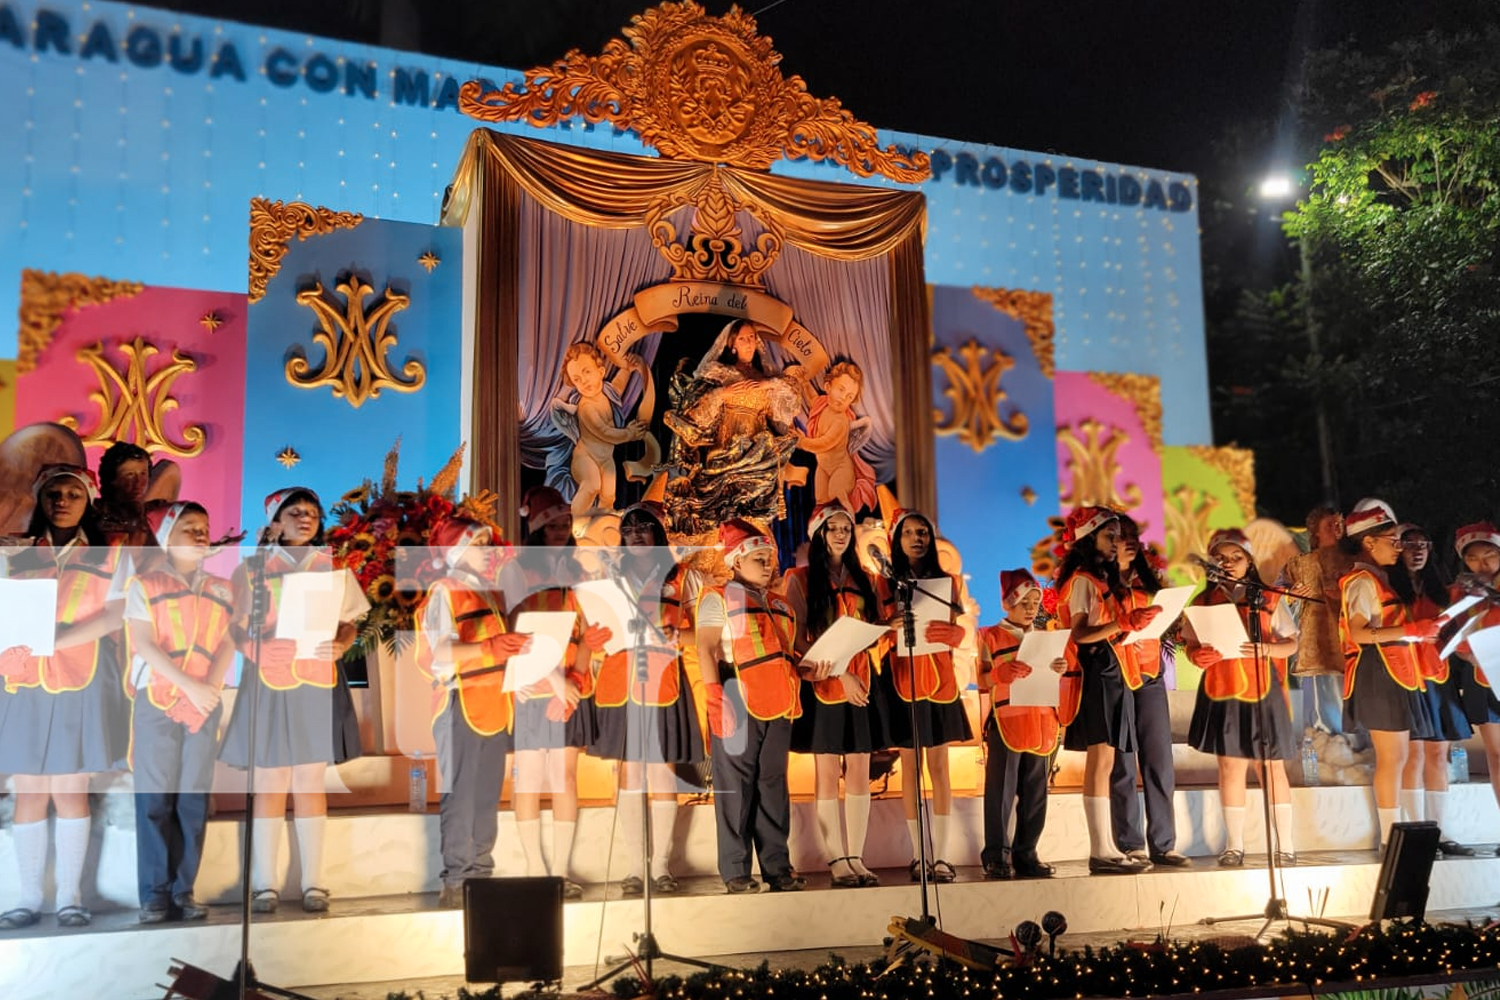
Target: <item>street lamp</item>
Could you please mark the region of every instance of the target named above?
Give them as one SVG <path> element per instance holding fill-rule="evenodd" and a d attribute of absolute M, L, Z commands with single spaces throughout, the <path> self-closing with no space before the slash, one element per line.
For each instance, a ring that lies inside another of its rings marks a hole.
<path fill-rule="evenodd" d="M 1310 360 L 1321 368 L 1320 330 L 1312 299 L 1313 282 L 1312 249 L 1306 234 L 1296 242 L 1299 252 L 1305 326 Z M 1322 488 L 1325 502 L 1337 505 L 1338 498 L 1331 440 L 1324 397 L 1321 391 L 1314 391 L 1314 411 L 1316 432 L 1320 459 Z M 1277 172 L 1267 175 L 1258 186 L 1261 200 L 1273 203 L 1286 202 L 1294 197 L 1297 187 L 1291 175 Z"/>

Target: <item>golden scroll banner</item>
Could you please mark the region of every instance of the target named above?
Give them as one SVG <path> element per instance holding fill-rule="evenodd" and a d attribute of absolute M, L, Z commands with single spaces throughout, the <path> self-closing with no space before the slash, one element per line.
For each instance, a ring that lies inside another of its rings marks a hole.
<path fill-rule="evenodd" d="M 814 335 L 794 319 L 792 307 L 761 291 L 736 285 L 697 281 L 674 281 L 646 288 L 634 296 L 632 304 L 605 324 L 596 339 L 597 346 L 617 365 L 623 365 L 625 355 L 633 344 L 649 334 L 674 332 L 677 328 L 677 315 L 684 313 L 705 313 L 748 319 L 757 325 L 768 339 L 774 340 L 792 363 L 801 365 L 807 378 L 818 376 L 830 363 L 827 351 Z"/>

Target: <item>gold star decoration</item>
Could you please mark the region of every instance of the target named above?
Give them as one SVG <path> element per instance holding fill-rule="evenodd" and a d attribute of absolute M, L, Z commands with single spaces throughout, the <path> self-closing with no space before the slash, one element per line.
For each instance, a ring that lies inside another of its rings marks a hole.
<path fill-rule="evenodd" d="M 222 325 L 224 321 L 218 311 L 209 311 L 202 316 L 198 322 L 204 329 L 210 333 L 214 332 Z"/>
<path fill-rule="evenodd" d="M 429 249 L 422 254 L 418 259 L 418 263 L 422 265 L 429 274 L 440 264 L 440 257 Z"/>
<path fill-rule="evenodd" d="M 287 469 L 291 469 L 301 461 L 301 456 L 293 446 L 287 445 L 276 456 L 276 460 Z"/>
<path fill-rule="evenodd" d="M 1021 498 L 1029 505 L 1034 505 L 1038 497 L 1036 491 L 1029 486 L 1023 486 L 1020 492 Z"/>

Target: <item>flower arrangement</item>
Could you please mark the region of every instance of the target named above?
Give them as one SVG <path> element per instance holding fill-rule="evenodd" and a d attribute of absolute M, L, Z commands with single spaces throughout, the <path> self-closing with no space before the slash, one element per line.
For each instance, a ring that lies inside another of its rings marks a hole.
<path fill-rule="evenodd" d="M 419 479 L 415 490 L 402 491 L 396 487 L 400 443 L 399 437 L 386 457 L 382 478 L 378 485 L 368 480 L 343 495 L 331 510 L 335 523 L 326 536 L 336 564 L 351 570 L 371 604 L 349 656 L 363 656 L 378 646 L 394 649 L 408 640 L 414 629 L 414 614 L 429 582 L 438 572 L 425 557 L 430 531 L 440 519 L 456 513 L 488 524 L 498 539 L 500 531 L 492 518 L 499 498 L 488 490 L 455 502 L 454 496 L 464 448 L 461 444 L 427 486 Z"/>

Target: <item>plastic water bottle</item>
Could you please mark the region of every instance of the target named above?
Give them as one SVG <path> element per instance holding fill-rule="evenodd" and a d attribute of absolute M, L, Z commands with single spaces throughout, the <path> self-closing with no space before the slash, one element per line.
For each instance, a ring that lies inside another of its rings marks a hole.
<path fill-rule="evenodd" d="M 1450 750 L 1449 765 L 1449 783 L 1465 783 L 1469 781 L 1469 770 L 1467 752 L 1463 745 L 1455 743 Z"/>
<path fill-rule="evenodd" d="M 1301 759 L 1303 783 L 1303 787 L 1315 787 L 1319 785 L 1319 767 L 1317 755 L 1311 735 L 1306 735 L 1302 741 L 1300 755 Z"/>
<path fill-rule="evenodd" d="M 426 813 L 428 804 L 428 776 L 426 763 L 419 751 L 412 757 L 409 775 L 409 811 L 413 813 Z"/>

